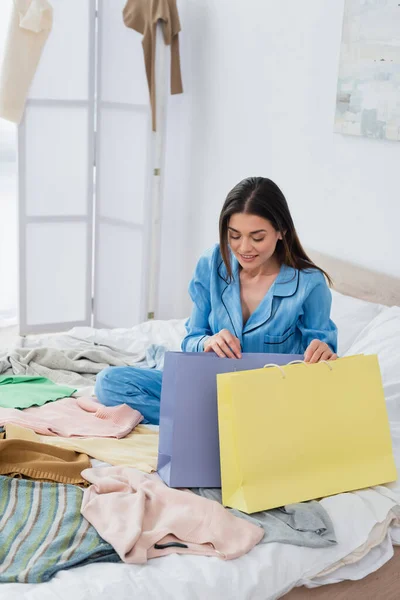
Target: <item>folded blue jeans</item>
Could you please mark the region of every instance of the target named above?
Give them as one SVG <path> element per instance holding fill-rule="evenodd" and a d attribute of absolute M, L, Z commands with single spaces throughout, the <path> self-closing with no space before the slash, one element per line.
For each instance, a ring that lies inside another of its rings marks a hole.
<path fill-rule="evenodd" d="M 161 387 L 162 383 L 162 371 L 154 369 L 132 367 L 127 365 L 126 367 L 108 367 L 102 371 L 97 375 L 95 387 L 95 394 L 100 402 L 106 406 L 116 406 L 124 403 L 137 410 L 143 415 L 144 419 L 142 423 L 159 425 Z"/>

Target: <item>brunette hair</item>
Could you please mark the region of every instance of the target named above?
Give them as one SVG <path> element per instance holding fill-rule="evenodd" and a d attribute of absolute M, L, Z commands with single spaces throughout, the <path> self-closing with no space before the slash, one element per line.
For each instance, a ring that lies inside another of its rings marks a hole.
<path fill-rule="evenodd" d="M 228 229 L 230 217 L 234 214 L 241 213 L 256 215 L 270 221 L 275 230 L 281 233 L 283 240 L 278 240 L 276 248 L 276 255 L 281 264 L 285 264 L 299 270 L 316 269 L 323 273 L 331 286 L 332 281 L 329 275 L 321 268 L 314 264 L 305 251 L 299 239 L 286 199 L 279 187 L 271 179 L 260 177 L 249 177 L 237 184 L 228 194 L 221 212 L 219 222 L 220 248 L 222 257 L 227 270 L 228 280 L 232 281 L 232 269 L 228 241 Z"/>

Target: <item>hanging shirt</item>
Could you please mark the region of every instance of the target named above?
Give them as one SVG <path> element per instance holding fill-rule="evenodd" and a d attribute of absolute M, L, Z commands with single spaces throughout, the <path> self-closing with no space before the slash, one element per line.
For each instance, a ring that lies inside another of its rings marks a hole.
<path fill-rule="evenodd" d="M 239 264 L 236 258 L 231 254 L 233 277 L 229 283 L 219 244 L 214 247 L 200 258 L 188 290 L 194 304 L 191 316 L 186 324 L 187 334 L 182 343 L 182 350 L 188 352 L 202 352 L 207 338 L 226 328 L 239 339 L 243 352 L 254 352 L 296 354 L 302 354 L 314 338 L 328 344 L 333 352 L 337 350 L 337 328 L 330 318 L 331 302 L 331 294 L 322 272 L 314 268 L 301 271 L 283 264 L 275 281 L 247 322 L 243 324 L 240 294 Z"/>
<path fill-rule="evenodd" d="M 183 92 L 181 75 L 178 33 L 181 29 L 178 12 L 175 0 L 128 0 L 123 11 L 123 17 L 125 25 L 143 35 L 142 46 L 143 46 L 146 74 L 149 88 L 152 113 L 153 132 L 156 130 L 156 92 L 155 69 L 156 39 L 156 28 L 158 20 L 162 21 L 164 41 L 166 45 L 171 45 L 171 94 L 178 94 Z"/>
<path fill-rule="evenodd" d="M 9 29 L 5 49 L 2 70 L 0 74 L 0 117 L 16 123 L 20 123 L 31 84 L 41 57 L 42 51 L 52 27 L 53 15 L 52 8 L 47 0 L 14 0 Z"/>

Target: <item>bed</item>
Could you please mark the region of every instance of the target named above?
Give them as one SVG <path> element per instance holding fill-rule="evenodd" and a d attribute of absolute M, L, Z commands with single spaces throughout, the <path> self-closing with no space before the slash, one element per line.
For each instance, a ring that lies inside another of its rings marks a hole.
<path fill-rule="evenodd" d="M 175 555 L 152 560 L 143 566 L 120 564 L 93 564 L 61 572 L 49 582 L 41 584 L 1 584 L 0 599 L 45 600 L 49 599 L 99 600 L 111 597 L 143 599 L 202 599 L 206 597 L 210 600 L 246 598 L 254 600 L 272 600 L 283 596 L 294 587 L 303 585 L 314 587 L 349 579 L 360 579 L 377 569 L 393 557 L 393 544 L 400 544 L 400 483 L 341 495 L 321 501 L 334 522 L 338 545 L 322 550 L 303 548 L 276 543 L 257 546 L 248 554 L 236 560 L 225 562 L 215 558 Z M 400 280 L 364 269 L 311 251 L 313 258 L 332 275 L 334 282 L 332 315 L 339 328 L 339 354 L 378 353 L 380 361 L 397 468 L 400 469 L 400 360 L 397 353 L 400 343 Z M 79 347 L 82 343 L 105 346 L 128 352 L 137 352 L 153 344 L 161 344 L 172 350 L 177 350 L 184 332 L 184 320 L 148 322 L 130 330 L 96 330 L 89 328 L 76 328 L 66 334 L 13 341 L 30 347 L 56 345 Z"/>

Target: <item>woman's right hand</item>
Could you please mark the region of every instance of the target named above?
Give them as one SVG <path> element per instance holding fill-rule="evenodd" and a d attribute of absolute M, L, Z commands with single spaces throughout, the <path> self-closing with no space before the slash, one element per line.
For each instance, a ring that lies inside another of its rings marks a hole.
<path fill-rule="evenodd" d="M 241 348 L 239 339 L 226 329 L 223 329 L 218 333 L 208 338 L 204 346 L 204 351 L 209 352 L 214 351 L 219 357 L 224 358 L 226 357 L 231 358 L 241 358 Z"/>

